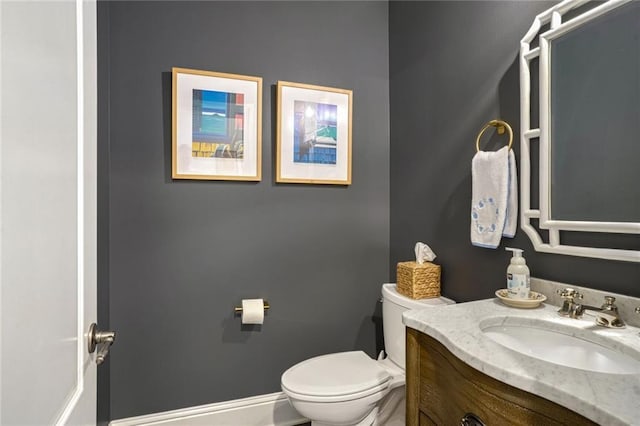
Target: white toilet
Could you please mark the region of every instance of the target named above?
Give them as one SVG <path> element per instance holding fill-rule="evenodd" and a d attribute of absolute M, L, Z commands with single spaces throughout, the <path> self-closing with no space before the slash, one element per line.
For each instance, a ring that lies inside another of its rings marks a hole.
<path fill-rule="evenodd" d="M 335 353 L 316 357 L 303 361 L 290 368 L 281 376 L 281 387 L 293 406 L 299 413 L 312 421 L 312 426 L 405 426 L 405 327 L 402 321 L 402 312 L 411 309 L 421 309 L 455 303 L 445 297 L 417 300 L 410 299 L 398 293 L 395 284 L 383 284 L 382 289 L 384 338 L 387 357 L 383 359 L 382 353 L 378 360 L 373 360 L 361 351 Z"/>

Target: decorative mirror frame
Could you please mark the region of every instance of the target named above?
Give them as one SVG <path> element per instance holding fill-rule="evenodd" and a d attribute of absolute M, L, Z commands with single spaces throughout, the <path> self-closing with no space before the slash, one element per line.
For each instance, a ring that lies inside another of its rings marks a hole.
<path fill-rule="evenodd" d="M 536 251 L 551 253 L 634 262 L 640 262 L 640 251 L 623 249 L 562 245 L 560 239 L 560 231 L 604 233 L 640 234 L 640 223 L 632 222 L 608 222 L 555 220 L 551 218 L 551 201 L 550 196 L 551 174 L 551 109 L 550 105 L 551 71 L 550 42 L 556 38 L 632 0 L 610 0 L 570 19 L 563 22 L 563 15 L 589 2 L 589 0 L 566 0 L 538 15 L 520 43 L 521 140 L 521 227 L 531 240 Z M 540 94 L 539 99 L 540 107 L 539 128 L 531 128 L 531 81 L 530 62 L 539 57 Z M 531 208 L 531 179 L 530 146 L 534 139 L 539 139 L 539 209 Z M 532 225 L 532 220 L 539 220 L 539 229 L 548 230 L 548 242 L 544 241 L 538 230 Z M 541 28 L 548 23 L 551 29 L 540 34 Z M 531 42 L 538 38 L 538 47 L 531 48 Z"/>

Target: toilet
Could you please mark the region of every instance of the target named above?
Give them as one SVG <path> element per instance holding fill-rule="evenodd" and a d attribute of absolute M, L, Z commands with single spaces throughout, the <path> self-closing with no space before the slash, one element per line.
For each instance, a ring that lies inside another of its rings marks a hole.
<path fill-rule="evenodd" d="M 293 407 L 302 415 L 311 420 L 313 426 L 405 426 L 405 327 L 402 321 L 402 312 L 411 309 L 422 309 L 456 303 L 444 297 L 416 300 L 405 297 L 397 292 L 395 284 L 384 284 L 382 288 L 383 318 L 383 330 L 387 357 L 382 351 L 377 360 L 372 359 L 361 351 L 342 352 L 319 356 L 300 362 L 283 373 L 281 380 L 281 386 Z"/>

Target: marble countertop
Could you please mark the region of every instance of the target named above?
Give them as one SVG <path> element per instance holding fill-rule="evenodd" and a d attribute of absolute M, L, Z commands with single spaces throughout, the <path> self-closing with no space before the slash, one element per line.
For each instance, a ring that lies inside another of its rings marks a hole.
<path fill-rule="evenodd" d="M 558 307 L 546 304 L 534 309 L 520 309 L 508 307 L 495 298 L 440 307 L 408 311 L 403 314 L 403 321 L 405 325 L 433 337 L 440 342 L 457 357 L 472 367 L 500 381 L 545 398 L 568 408 L 599 424 L 614 425 L 640 424 L 640 374 L 611 374 L 594 372 L 567 367 L 535 359 L 502 346 L 484 335 L 480 326 L 505 324 L 534 325 L 544 320 L 545 325 L 558 328 L 575 327 L 577 337 L 582 333 L 593 332 L 596 338 L 622 344 L 621 350 L 640 360 L 640 329 L 629 326 L 624 329 L 611 329 L 595 326 L 593 317 L 585 315 L 582 320 L 557 316 Z"/>

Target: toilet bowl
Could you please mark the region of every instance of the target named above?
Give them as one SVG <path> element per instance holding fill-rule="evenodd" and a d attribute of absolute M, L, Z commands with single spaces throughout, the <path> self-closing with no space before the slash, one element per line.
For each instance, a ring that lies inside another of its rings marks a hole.
<path fill-rule="evenodd" d="M 281 386 L 293 407 L 302 415 L 311 420 L 313 426 L 399 426 L 404 425 L 405 386 L 404 361 L 405 354 L 404 329 L 402 322 L 402 312 L 411 309 L 418 309 L 455 303 L 445 298 L 415 300 L 404 297 L 397 292 L 394 284 L 384 284 L 382 289 L 384 337 L 388 356 L 381 355 L 376 361 L 361 351 L 343 352 L 319 356 L 301 362 L 291 367 L 282 375 Z"/>
<path fill-rule="evenodd" d="M 387 359 L 380 361 L 375 361 L 361 351 L 353 351 L 319 356 L 299 363 L 285 372 L 282 377 L 282 389 L 298 412 L 312 421 L 314 426 L 323 425 L 370 425 L 374 422 L 364 422 L 384 398 L 394 390 L 405 385 L 404 373 Z"/>

